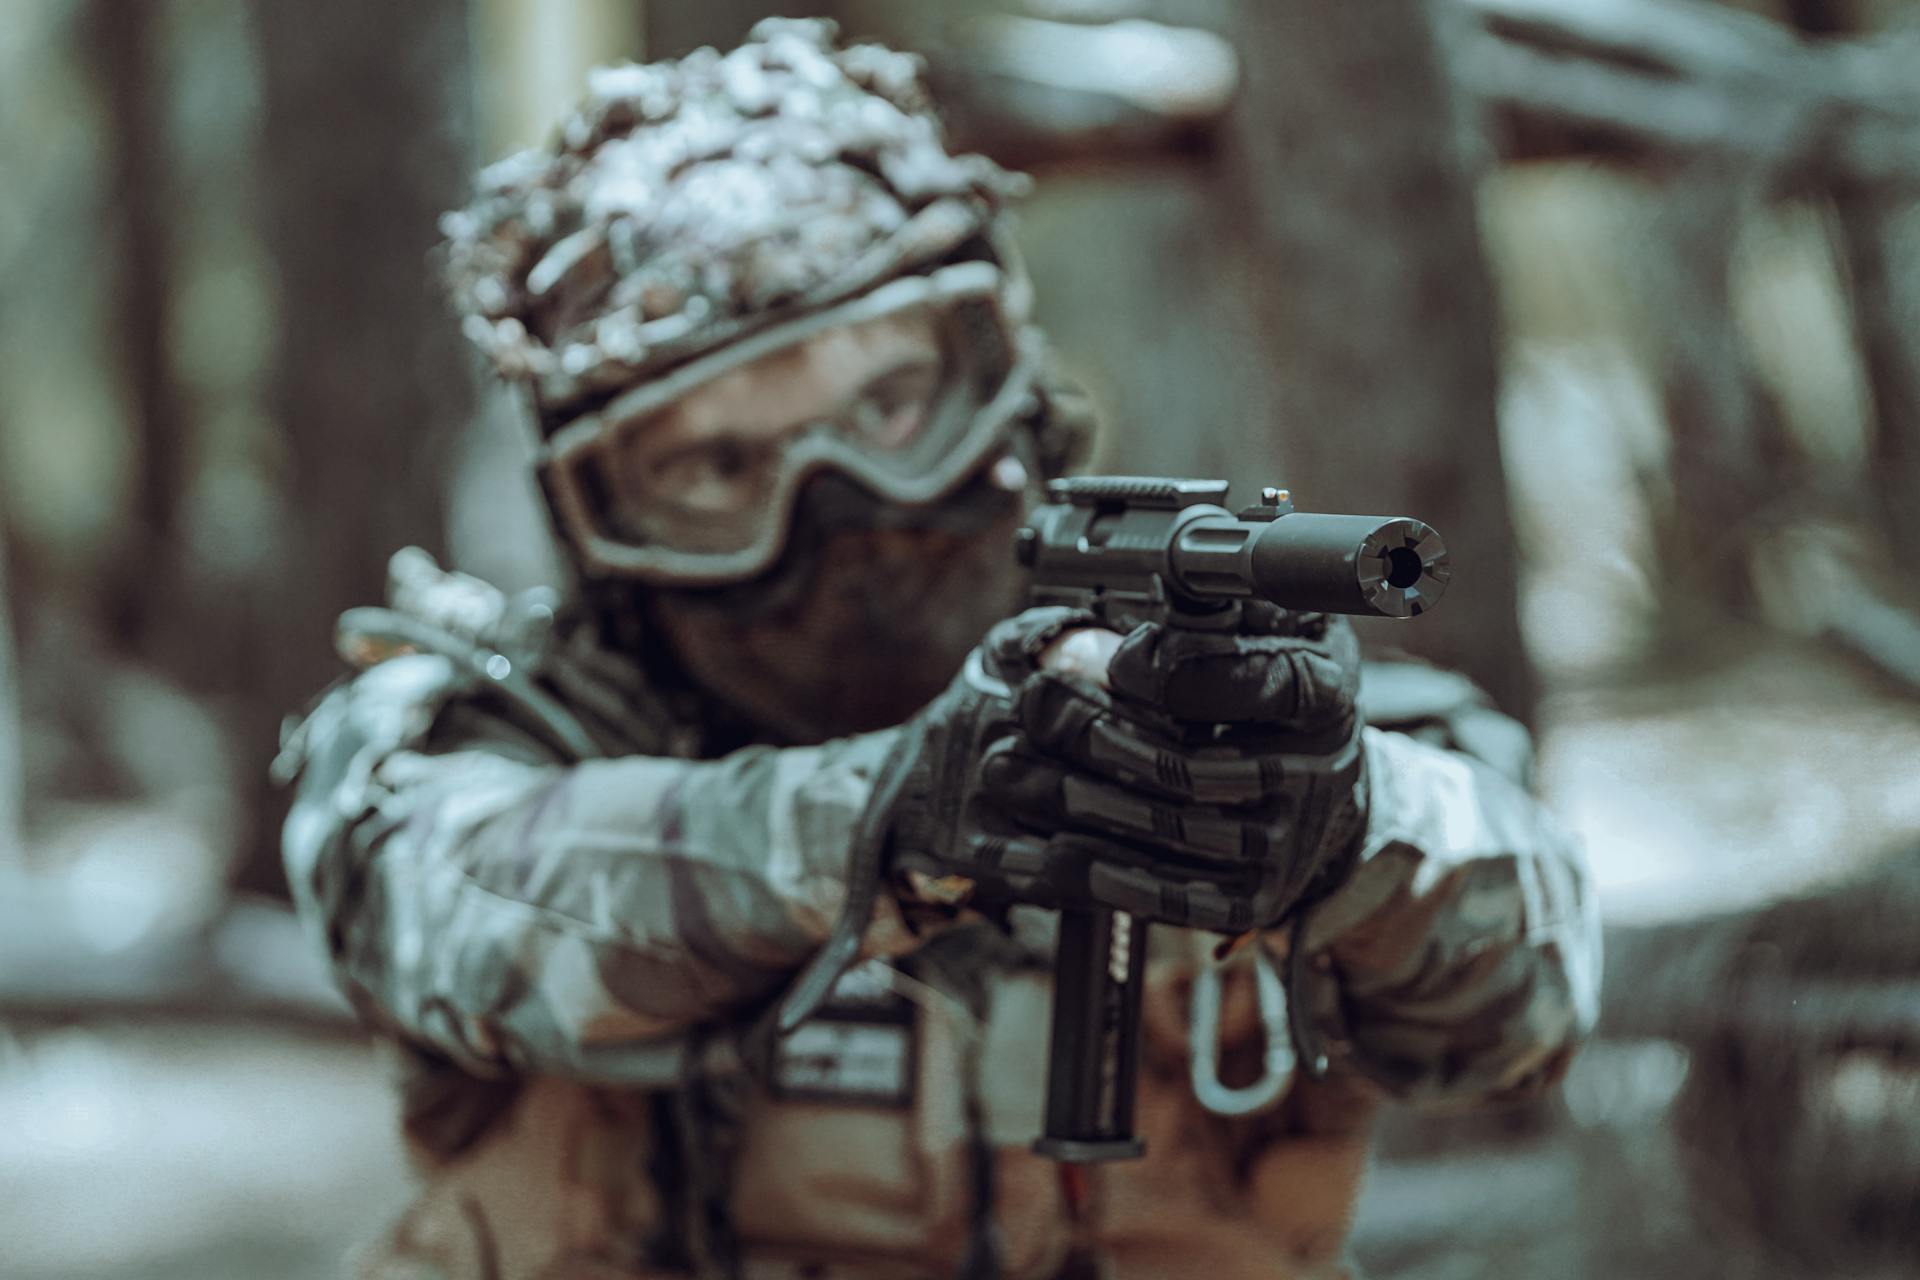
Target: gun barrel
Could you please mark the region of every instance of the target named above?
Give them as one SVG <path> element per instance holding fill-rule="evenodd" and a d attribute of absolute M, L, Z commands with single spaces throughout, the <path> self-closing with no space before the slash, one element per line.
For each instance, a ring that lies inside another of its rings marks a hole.
<path fill-rule="evenodd" d="M 1167 560 L 1173 587 L 1194 598 L 1255 596 L 1289 609 L 1343 614 L 1412 617 L 1431 607 L 1444 591 L 1452 572 L 1444 542 L 1433 528 L 1414 518 L 1294 512 L 1269 520 L 1246 520 L 1223 512 L 1192 518 L 1175 528 Z"/>

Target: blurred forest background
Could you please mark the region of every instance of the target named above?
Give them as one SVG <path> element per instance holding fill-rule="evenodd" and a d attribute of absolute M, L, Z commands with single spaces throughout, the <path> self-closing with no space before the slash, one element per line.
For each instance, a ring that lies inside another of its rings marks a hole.
<path fill-rule="evenodd" d="M 541 138 L 595 63 L 733 43 L 765 13 L 814 14 L 925 53 L 959 141 L 1038 177 L 1021 225 L 1045 324 L 1105 413 L 1099 468 L 1287 483 L 1305 508 L 1411 511 L 1445 531 L 1459 567 L 1448 606 L 1397 640 L 1468 672 L 1541 732 L 1541 785 L 1589 842 L 1613 942 L 1605 1032 L 1555 1103 L 1476 1120 L 1398 1120 L 1384 1138 L 1357 1239 L 1377 1276 L 1911 1276 L 1920 1251 L 1920 838 L 1920 385 L 1920 7 L 1909 0 L 1454 0 L 1326 5 L 1297 0 L 541 0 L 10 0 L 0 37 L 0 1151 L 0 1272 L 43 1277 L 317 1275 L 397 1208 L 405 1185 L 383 1085 L 281 903 L 277 796 L 265 781 L 281 723 L 331 679 L 333 617 L 381 595 L 386 555 L 410 542 L 512 588 L 552 575 L 514 413 L 487 391 L 436 294 L 429 251 L 478 164 Z"/>

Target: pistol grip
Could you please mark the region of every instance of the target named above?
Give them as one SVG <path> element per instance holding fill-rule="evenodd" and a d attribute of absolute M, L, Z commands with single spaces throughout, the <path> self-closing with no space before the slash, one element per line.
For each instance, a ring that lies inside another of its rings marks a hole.
<path fill-rule="evenodd" d="M 1060 911 L 1060 931 L 1056 950 L 1045 1128 L 1033 1149 L 1054 1159 L 1079 1163 L 1141 1156 L 1146 1146 L 1133 1132 L 1148 925 L 1142 919 L 1104 909 L 1068 909 Z"/>

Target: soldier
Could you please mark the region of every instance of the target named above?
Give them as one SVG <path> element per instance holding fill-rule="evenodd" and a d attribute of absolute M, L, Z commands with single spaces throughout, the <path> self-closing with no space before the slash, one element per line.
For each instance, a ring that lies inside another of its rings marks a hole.
<path fill-rule="evenodd" d="M 526 395 L 541 438 L 540 479 L 574 576 L 567 594 L 508 597 L 410 551 L 394 558 L 392 608 L 348 613 L 339 641 L 357 676 L 333 690 L 289 740 L 279 769 L 300 782 L 284 840 L 294 893 L 357 1010 L 400 1051 L 405 1126 L 427 1186 L 363 1262 L 368 1277 L 1337 1276 L 1375 1100 L 1460 1102 L 1523 1096 L 1551 1084 L 1595 1016 L 1598 933 L 1578 856 L 1523 789 L 1526 737 L 1459 678 L 1401 661 L 1361 666 L 1351 631 L 1336 619 L 1249 610 L 1241 634 L 1203 638 L 1143 626 L 1122 639 L 1063 609 L 1024 611 L 1009 540 L 1042 483 L 1073 460 L 1084 423 L 1048 372 L 1001 210 L 1020 182 L 982 157 L 947 152 L 912 58 L 872 45 L 839 48 L 825 23 L 767 21 L 735 52 L 601 70 L 552 143 L 487 170 L 472 205 L 446 219 L 448 272 L 467 333 Z M 1017 832 L 1044 840 L 1039 857 L 1119 858 L 1160 878 L 1163 930 L 1149 973 L 1138 1160 L 1068 1167 L 1034 1155 L 1045 1070 L 1050 914 L 1022 904 L 997 855 Z M 770 1037 L 766 1012 L 854 907 L 862 959 L 792 1036 Z M 1289 760 L 1231 806 L 1198 800 L 1168 724 L 1229 724 L 1208 759 Z M 1200 830 L 1225 831 L 1249 859 L 1229 888 L 1260 917 L 1226 959 L 1191 858 Z M 1111 763 L 1114 736 L 1151 744 L 1172 764 L 1152 778 Z M 1074 798 L 1091 790 L 1122 802 L 1096 822 Z"/>

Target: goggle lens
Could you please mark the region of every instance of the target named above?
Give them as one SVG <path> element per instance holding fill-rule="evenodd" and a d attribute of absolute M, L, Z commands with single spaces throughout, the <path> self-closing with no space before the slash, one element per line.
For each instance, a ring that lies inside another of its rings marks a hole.
<path fill-rule="evenodd" d="M 676 391 L 660 405 L 608 414 L 549 463 L 563 489 L 562 518 L 577 518 L 588 553 L 633 576 L 664 581 L 724 581 L 766 567 L 783 540 L 795 492 L 808 475 L 827 467 L 846 473 L 889 501 L 910 504 L 937 500 L 1004 445 L 1017 382 L 1015 343 L 990 291 L 931 300 L 827 328 Z M 784 395 L 802 403 L 801 413 L 779 402 Z"/>

